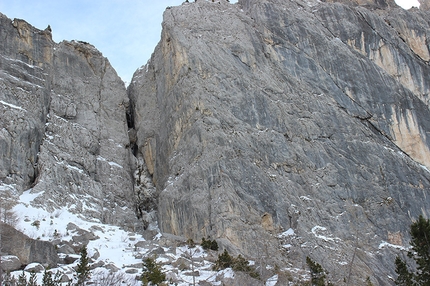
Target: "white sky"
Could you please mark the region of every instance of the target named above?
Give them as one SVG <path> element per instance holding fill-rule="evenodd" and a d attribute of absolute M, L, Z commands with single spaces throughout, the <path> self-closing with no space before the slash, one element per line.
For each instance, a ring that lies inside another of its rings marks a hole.
<path fill-rule="evenodd" d="M 50 24 L 54 41 L 59 43 L 63 40 L 79 40 L 91 43 L 107 57 L 112 65 L 123 80 L 129 82 L 135 70 L 147 62 L 160 38 L 161 30 L 162 15 L 166 7 L 181 5 L 185 0 L 61 0 L 0 0 L 0 12 L 12 19 L 17 18 L 24 19 L 35 27 L 43 30 Z M 407 9 L 413 5 L 419 6 L 418 0 L 394 0 L 400 5 Z M 235 4 L 238 0 L 231 0 Z"/>
<path fill-rule="evenodd" d="M 397 5 L 401 6 L 406 9 L 410 9 L 412 7 L 419 7 L 420 4 L 419 4 L 418 0 L 396 0 L 394 1 L 398 4 Z"/>

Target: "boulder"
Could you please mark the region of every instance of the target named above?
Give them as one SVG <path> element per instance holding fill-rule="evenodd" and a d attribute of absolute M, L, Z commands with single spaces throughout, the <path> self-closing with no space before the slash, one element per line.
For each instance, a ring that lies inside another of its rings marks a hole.
<path fill-rule="evenodd" d="M 36 262 L 51 267 L 55 267 L 59 259 L 54 245 L 47 241 L 35 240 L 30 238 L 16 229 L 9 225 L 1 223 L 0 228 L 2 240 L 2 251 L 6 253 L 14 255 L 18 257 L 22 264 L 26 265 L 32 263 Z"/>
<path fill-rule="evenodd" d="M 58 253 L 69 254 L 76 254 L 76 253 L 73 247 L 68 244 L 69 243 L 65 243 L 63 244 L 59 244 L 57 247 L 57 251 Z"/>
<path fill-rule="evenodd" d="M 29 263 L 24 269 L 24 271 L 28 272 L 41 273 L 45 271 L 45 268 L 42 264 L 38 263 Z"/>
<path fill-rule="evenodd" d="M 22 263 L 18 257 L 13 255 L 4 255 L 6 256 L 1 256 L 0 266 L 4 272 L 11 272 L 20 269 Z"/>

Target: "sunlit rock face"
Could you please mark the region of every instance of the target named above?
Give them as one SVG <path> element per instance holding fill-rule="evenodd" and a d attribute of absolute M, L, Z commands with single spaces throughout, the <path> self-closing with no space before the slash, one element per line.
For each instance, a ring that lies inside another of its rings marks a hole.
<path fill-rule="evenodd" d="M 398 249 L 408 244 L 410 223 L 421 214 L 428 216 L 430 178 L 429 143 L 429 81 L 428 10 L 403 10 L 392 1 L 317 1 L 243 0 L 233 6 L 226 1 L 200 1 L 165 10 L 162 37 L 148 64 L 137 71 L 128 90 L 136 133 L 137 154 L 145 160 L 158 192 L 158 217 L 160 230 L 198 240 L 208 236 L 218 239 L 227 249 L 284 266 L 304 268 L 306 255 L 312 257 L 330 272 L 330 279 L 336 284 L 362 285 L 368 276 L 374 285 L 390 285 L 395 274 L 393 262 Z M 294 235 L 281 235 L 291 228 Z"/>

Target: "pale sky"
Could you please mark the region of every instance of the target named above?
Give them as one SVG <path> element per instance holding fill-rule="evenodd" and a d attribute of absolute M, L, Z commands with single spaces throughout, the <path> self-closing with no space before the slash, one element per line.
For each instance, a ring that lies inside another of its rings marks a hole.
<path fill-rule="evenodd" d="M 135 70 L 147 62 L 160 38 L 162 17 L 164 11 L 167 6 L 177 6 L 182 4 L 185 0 L 0 0 L 0 12 L 12 19 L 17 18 L 23 19 L 42 31 L 50 24 L 54 41 L 58 43 L 64 40 L 75 40 L 86 41 L 93 45 L 106 56 L 123 81 L 129 82 Z M 413 5 L 419 7 L 418 0 L 396 0 L 397 3 L 407 9 Z M 230 3 L 236 3 L 238 0 L 231 0 Z"/>

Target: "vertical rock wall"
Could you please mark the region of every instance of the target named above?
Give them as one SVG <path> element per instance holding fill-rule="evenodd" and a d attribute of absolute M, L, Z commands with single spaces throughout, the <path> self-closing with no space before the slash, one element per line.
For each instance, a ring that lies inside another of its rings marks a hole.
<path fill-rule="evenodd" d="M 52 67 L 53 42 L 49 30 L 41 31 L 34 28 L 24 21 L 16 19 L 12 21 L 0 13 L 0 22 L 1 26 L 0 33 L 1 42 L 0 65 L 0 111 L 2 115 L 0 119 L 1 132 L 0 139 L 0 178 L 3 184 L 13 184 L 16 189 L 20 191 L 29 188 L 37 176 L 37 154 L 44 135 L 44 127 L 49 105 L 51 83 L 49 75 Z"/>
<path fill-rule="evenodd" d="M 0 31 L 1 39 L 0 62 L 0 107 L 2 111 L 0 142 L 0 190 L 15 198 L 26 190 L 39 194 L 32 203 L 51 211 L 64 208 L 88 218 L 97 219 L 106 223 L 119 224 L 129 228 L 142 227 L 135 216 L 135 205 L 133 172 L 135 168 L 134 158 L 131 152 L 126 115 L 129 103 L 124 84 L 106 58 L 90 44 L 76 41 L 56 43 L 52 42 L 50 28 L 42 31 L 31 26 L 23 20 L 11 20 L 0 14 L 1 26 Z"/>
<path fill-rule="evenodd" d="M 162 37 L 149 63 L 137 71 L 128 90 L 134 112 L 138 152 L 150 168 L 157 189 L 159 225 L 163 231 L 199 240 L 203 237 L 215 238 L 230 251 L 243 253 L 253 259 L 264 259 L 268 264 L 302 268 L 307 255 L 322 264 L 336 285 L 363 285 L 368 275 L 374 285 L 390 285 L 394 275 L 394 258 L 399 248 L 407 245 L 409 224 L 421 214 L 428 216 L 430 177 L 428 156 L 429 108 L 427 100 L 429 67 L 425 57 L 426 46 L 422 44 L 428 30 L 428 12 L 423 10 L 404 11 L 391 2 L 383 3 L 329 3 L 314 1 L 264 1 L 242 0 L 235 6 L 224 1 L 191 3 L 165 10 Z M 409 18 L 417 21 L 416 28 L 405 28 L 400 23 L 409 23 Z M 403 40 L 401 34 L 410 29 L 410 43 Z M 283 233 L 291 227 L 293 235 Z"/>

